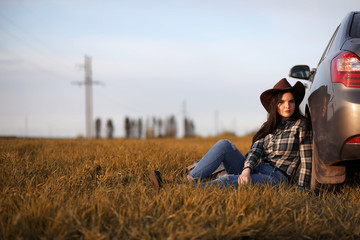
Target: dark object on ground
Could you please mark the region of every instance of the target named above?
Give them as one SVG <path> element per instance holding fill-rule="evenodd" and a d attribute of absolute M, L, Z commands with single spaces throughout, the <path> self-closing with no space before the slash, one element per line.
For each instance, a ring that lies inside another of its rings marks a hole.
<path fill-rule="evenodd" d="M 150 175 L 150 179 L 154 188 L 157 190 L 158 190 L 162 187 L 163 181 L 161 177 L 161 175 L 160 171 L 154 170 L 152 171 L 151 171 Z"/>

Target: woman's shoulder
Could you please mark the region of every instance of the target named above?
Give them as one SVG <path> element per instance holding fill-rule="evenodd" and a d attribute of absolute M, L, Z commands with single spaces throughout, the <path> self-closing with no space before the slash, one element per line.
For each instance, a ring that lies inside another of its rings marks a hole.
<path fill-rule="evenodd" d="M 307 121 L 305 117 L 298 117 L 300 118 L 292 119 L 291 123 L 292 121 L 292 126 L 295 127 L 306 128 L 307 124 Z"/>
<path fill-rule="evenodd" d="M 294 119 L 294 124 L 293 126 L 297 128 L 301 129 L 306 132 L 311 131 L 311 127 L 308 119 L 304 117 L 301 117 L 299 118 L 295 120 Z"/>

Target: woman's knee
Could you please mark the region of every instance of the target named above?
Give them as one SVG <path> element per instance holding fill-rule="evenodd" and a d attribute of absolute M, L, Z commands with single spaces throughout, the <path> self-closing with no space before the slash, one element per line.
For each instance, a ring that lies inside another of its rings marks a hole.
<path fill-rule="evenodd" d="M 237 149 L 234 143 L 233 144 L 230 140 L 224 139 L 219 140 L 216 144 L 218 146 L 220 146 L 225 149 L 233 150 L 233 151 L 237 150 Z"/>

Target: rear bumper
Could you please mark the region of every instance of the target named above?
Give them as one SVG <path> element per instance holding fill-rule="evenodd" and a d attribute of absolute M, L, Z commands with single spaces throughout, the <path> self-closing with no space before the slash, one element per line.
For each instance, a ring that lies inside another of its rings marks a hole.
<path fill-rule="evenodd" d="M 360 144 L 349 143 L 345 143 L 347 144 L 344 144 L 342 149 L 341 152 L 341 160 L 347 161 L 352 160 L 359 160 L 360 162 Z"/>

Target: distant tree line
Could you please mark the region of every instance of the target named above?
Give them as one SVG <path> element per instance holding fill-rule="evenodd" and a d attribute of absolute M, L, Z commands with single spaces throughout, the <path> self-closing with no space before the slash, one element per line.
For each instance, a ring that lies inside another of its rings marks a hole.
<path fill-rule="evenodd" d="M 125 137 L 128 138 L 175 138 L 177 133 L 177 127 L 176 120 L 174 116 L 170 116 L 164 120 L 164 119 L 154 117 L 152 118 L 147 118 L 145 126 L 145 131 L 143 131 L 144 127 L 143 122 L 141 118 L 137 119 L 132 119 L 128 117 L 125 118 Z"/>
<path fill-rule="evenodd" d="M 137 119 L 131 119 L 128 117 L 126 117 L 125 120 L 125 137 L 128 138 L 142 138 L 143 132 L 143 125 L 142 120 L 141 118 Z"/>
<path fill-rule="evenodd" d="M 193 121 L 187 118 L 185 118 L 184 121 L 184 137 L 194 137 L 195 135 L 195 127 Z"/>
<path fill-rule="evenodd" d="M 125 121 L 124 125 L 125 131 L 125 138 L 131 139 L 142 138 L 176 138 L 178 129 L 177 128 L 177 122 L 175 116 L 171 115 L 171 116 L 164 119 L 155 117 L 147 118 L 145 125 L 142 118 L 133 119 L 133 118 L 125 117 Z M 193 121 L 185 117 L 184 122 L 184 137 L 195 137 L 195 127 Z M 114 126 L 112 120 L 108 119 L 106 123 L 106 129 L 105 134 L 106 138 L 111 139 L 114 137 Z M 102 122 L 100 118 L 95 119 L 95 136 L 98 140 L 101 138 Z"/>
<path fill-rule="evenodd" d="M 111 119 L 108 119 L 106 125 L 106 138 L 111 139 L 113 138 L 114 128 L 113 124 Z M 101 119 L 99 118 L 98 117 L 95 121 L 95 136 L 97 139 L 101 138 Z"/>

